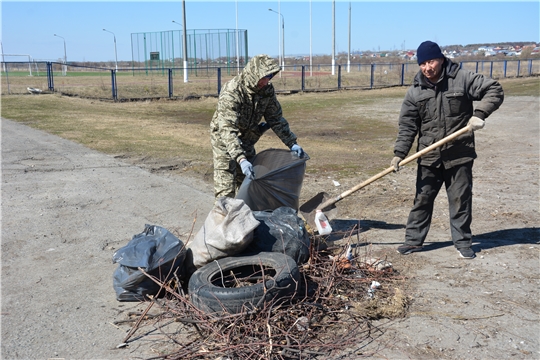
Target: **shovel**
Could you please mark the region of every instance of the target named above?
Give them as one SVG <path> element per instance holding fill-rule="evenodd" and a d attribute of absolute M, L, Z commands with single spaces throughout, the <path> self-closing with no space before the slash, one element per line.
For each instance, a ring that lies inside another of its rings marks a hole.
<path fill-rule="evenodd" d="M 337 202 L 377 180 L 394 171 L 394 167 L 390 165 L 390 167 L 335 197 L 330 197 L 327 193 L 323 192 L 319 193 L 302 205 L 299 209 L 304 218 L 310 226 L 315 226 L 315 216 L 316 210 L 324 211 L 329 218 L 334 217 L 337 212 L 335 205 Z M 403 166 L 442 145 L 469 131 L 473 131 L 469 125 L 410 156 L 406 158 L 399 163 L 399 166 Z"/>

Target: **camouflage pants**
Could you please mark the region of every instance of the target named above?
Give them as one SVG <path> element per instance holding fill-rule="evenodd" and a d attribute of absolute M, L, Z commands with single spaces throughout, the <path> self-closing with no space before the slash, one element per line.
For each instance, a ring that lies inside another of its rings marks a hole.
<path fill-rule="evenodd" d="M 242 172 L 239 164 L 235 160 L 231 158 L 226 149 L 226 145 L 212 135 L 211 139 L 213 154 L 214 178 L 214 194 L 216 199 L 220 197 L 225 196 L 234 198 L 238 189 L 244 180 L 245 176 Z M 256 152 L 252 145 L 248 149 L 244 148 L 248 162 L 251 161 Z"/>

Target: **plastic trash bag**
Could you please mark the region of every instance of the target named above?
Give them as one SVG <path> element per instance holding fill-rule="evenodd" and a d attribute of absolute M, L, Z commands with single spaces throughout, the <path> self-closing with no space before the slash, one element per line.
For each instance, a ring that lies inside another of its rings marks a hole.
<path fill-rule="evenodd" d="M 306 153 L 301 159 L 292 152 L 284 149 L 267 149 L 256 155 L 252 160 L 255 176 L 253 180 L 246 178 L 241 185 L 236 197 L 237 199 L 241 199 L 254 211 L 274 210 L 280 207 L 284 206 L 292 208 L 296 210 L 299 208 L 299 198 L 306 168 L 306 162 L 310 158 Z"/>
<path fill-rule="evenodd" d="M 291 256 L 299 265 L 307 262 L 310 256 L 310 239 L 303 220 L 298 216 L 296 211 L 289 207 L 280 207 L 272 211 L 257 211 L 253 212 L 254 216 L 260 223 L 254 232 L 252 241 L 246 249 L 244 253 L 274 252 L 278 252 Z"/>
<path fill-rule="evenodd" d="M 146 295 L 156 295 L 161 287 L 145 275 L 138 268 L 144 269 L 147 273 L 156 277 L 163 282 L 168 280 L 175 274 L 180 277 L 181 268 L 186 254 L 183 242 L 163 227 L 146 224 L 143 232 L 134 236 L 127 245 L 117 250 L 113 255 L 113 263 L 119 264 L 113 275 L 113 287 L 116 292 L 118 301 L 142 301 L 147 300 Z"/>

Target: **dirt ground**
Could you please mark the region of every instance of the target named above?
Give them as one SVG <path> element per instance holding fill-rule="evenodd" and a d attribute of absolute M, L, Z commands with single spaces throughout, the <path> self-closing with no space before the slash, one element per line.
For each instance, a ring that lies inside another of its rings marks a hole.
<path fill-rule="evenodd" d="M 130 326 L 114 326 L 113 321 L 126 319 L 127 313 L 142 308 L 135 303 L 117 303 L 112 286 L 112 254 L 148 224 L 162 225 L 185 240 L 192 230 L 197 231 L 214 203 L 210 185 L 167 171 L 154 171 L 160 164 L 129 164 L 125 160 L 101 154 L 74 143 L 2 118 L 2 272 L 1 359 L 135 359 L 153 357 L 165 346 L 156 334 L 149 334 L 122 348 L 118 348 Z M 539 146 L 539 97 L 509 97 L 498 111 L 489 118 L 485 129 L 477 132 L 477 159 L 474 166 L 473 248 L 478 253 L 474 260 L 460 259 L 450 240 L 447 205 L 444 189 L 437 200 L 433 223 L 423 252 L 402 256 L 394 250 L 403 240 L 405 222 L 412 203 L 415 167 L 411 165 L 374 183 L 338 203 L 339 219 L 360 219 L 362 238 L 377 255 L 386 257 L 401 274 L 409 277 L 407 292 L 412 301 L 407 318 L 393 321 L 379 321 L 372 341 L 358 345 L 357 356 L 371 355 L 375 358 L 387 359 L 536 359 L 540 358 L 539 287 L 540 283 Z M 304 201 L 321 190 L 337 194 L 366 179 L 333 179 L 311 175 L 306 177 L 302 192 Z M 390 100 L 376 108 L 359 108 L 358 111 L 379 111 L 382 118 L 396 122 L 400 100 Z M 331 180 L 338 180 L 342 186 L 334 187 Z"/>

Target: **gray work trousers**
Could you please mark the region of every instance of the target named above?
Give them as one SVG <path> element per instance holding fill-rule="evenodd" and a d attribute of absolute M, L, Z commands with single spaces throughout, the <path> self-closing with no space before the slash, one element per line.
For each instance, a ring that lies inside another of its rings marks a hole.
<path fill-rule="evenodd" d="M 457 249 L 470 247 L 472 242 L 471 224 L 472 218 L 472 174 L 473 160 L 464 164 L 447 169 L 442 165 L 438 167 L 431 167 L 418 165 L 416 184 L 416 193 L 413 207 L 409 215 L 406 228 L 405 244 L 415 246 L 422 246 L 429 231 L 431 223 L 435 199 L 444 182 L 448 199 L 451 234 L 454 245 Z"/>

